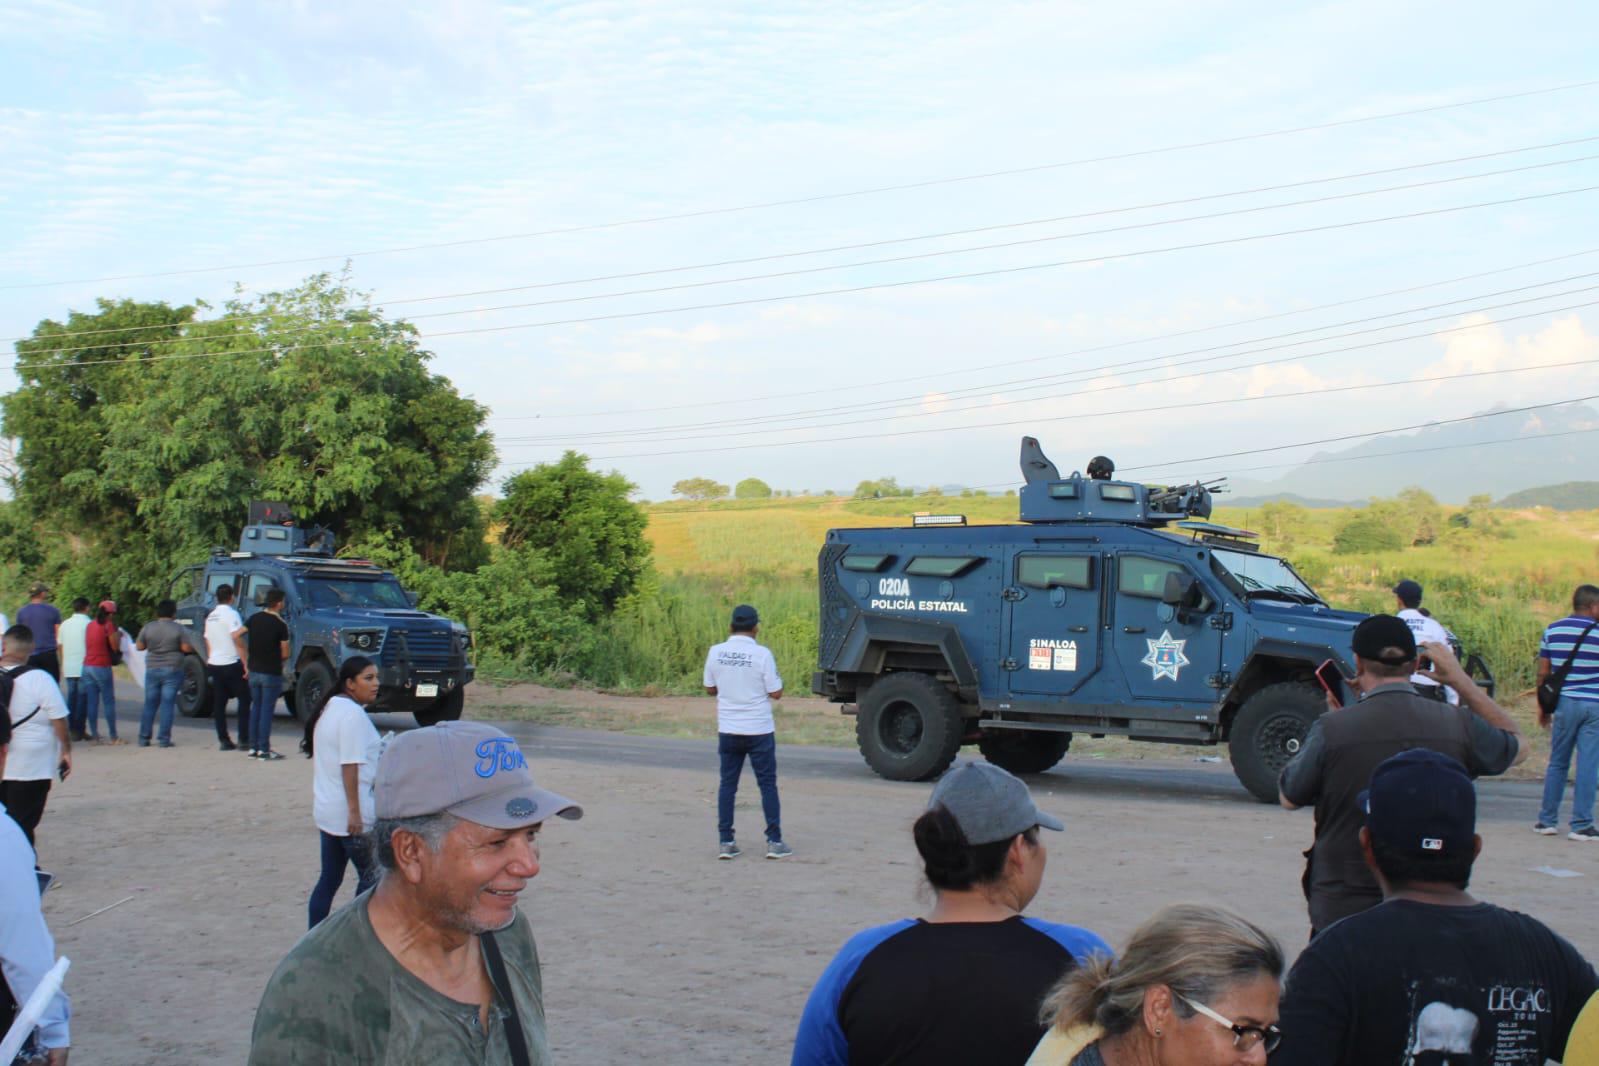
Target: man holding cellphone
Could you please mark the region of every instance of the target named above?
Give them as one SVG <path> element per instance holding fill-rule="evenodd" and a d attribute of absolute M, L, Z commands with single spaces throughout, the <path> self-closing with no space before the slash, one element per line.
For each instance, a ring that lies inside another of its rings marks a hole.
<path fill-rule="evenodd" d="M 1459 761 L 1472 776 L 1499 774 L 1525 759 L 1529 750 L 1514 720 L 1468 676 L 1446 644 L 1428 643 L 1419 648 L 1406 621 L 1390 615 L 1373 615 L 1356 627 L 1352 640 L 1358 676 L 1345 684 L 1359 697 L 1354 705 L 1329 711 L 1311 725 L 1300 750 L 1279 777 L 1280 803 L 1289 810 L 1314 804 L 1316 830 L 1303 883 L 1308 903 L 1313 937 L 1338 920 L 1380 903 L 1380 888 L 1361 858 L 1358 833 L 1365 820 L 1356 800 L 1378 765 L 1391 756 L 1412 748 L 1429 748 Z M 1420 652 L 1431 658 L 1433 667 L 1426 676 L 1459 692 L 1464 706 L 1456 706 L 1417 694 L 1409 679 L 1417 671 Z"/>

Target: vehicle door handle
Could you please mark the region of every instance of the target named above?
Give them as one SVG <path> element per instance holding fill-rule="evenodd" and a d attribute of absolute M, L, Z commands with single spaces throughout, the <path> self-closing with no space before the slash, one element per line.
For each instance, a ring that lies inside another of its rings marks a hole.
<path fill-rule="evenodd" d="M 1123 626 L 1123 632 L 1133 634 L 1135 633 L 1140 634 L 1145 632 L 1145 628 L 1141 626 Z"/>
<path fill-rule="evenodd" d="M 1082 625 L 1069 626 L 1069 632 L 1080 633 L 1087 632 L 1089 627 Z"/>

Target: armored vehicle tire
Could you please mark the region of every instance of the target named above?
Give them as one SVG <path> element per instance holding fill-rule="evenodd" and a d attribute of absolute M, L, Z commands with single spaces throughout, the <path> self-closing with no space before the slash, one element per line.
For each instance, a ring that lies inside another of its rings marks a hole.
<path fill-rule="evenodd" d="M 1299 751 L 1303 740 L 1311 725 L 1326 708 L 1325 699 L 1318 690 L 1294 681 L 1269 686 L 1258 691 L 1244 703 L 1232 725 L 1229 744 L 1231 761 L 1237 777 L 1247 790 L 1262 802 L 1275 802 L 1278 798 L 1278 779 L 1283 768 Z"/>
<path fill-rule="evenodd" d="M 1070 732 L 1003 730 L 985 730 L 979 738 L 979 750 L 986 760 L 1014 774 L 1030 774 L 1043 773 L 1056 765 L 1069 749 L 1072 737 Z"/>
<path fill-rule="evenodd" d="M 460 686 L 441 696 L 427 707 L 413 712 L 419 726 L 431 726 L 443 721 L 454 721 L 460 718 L 464 704 L 464 686 Z"/>
<path fill-rule="evenodd" d="M 858 746 L 869 766 L 880 775 L 891 780 L 915 781 L 928 780 L 942 773 L 953 761 L 960 746 L 963 732 L 961 708 L 953 693 L 930 675 L 912 672 L 897 672 L 881 677 L 866 688 L 859 700 L 856 726 Z"/>
<path fill-rule="evenodd" d="M 212 717 L 212 704 L 205 664 L 198 655 L 191 653 L 184 656 L 182 666 L 182 675 L 176 700 L 177 709 L 184 717 Z"/>
<path fill-rule="evenodd" d="M 324 660 L 316 659 L 299 668 L 295 683 L 293 708 L 296 718 L 303 725 L 321 704 L 335 684 L 335 676 L 331 668 Z"/>

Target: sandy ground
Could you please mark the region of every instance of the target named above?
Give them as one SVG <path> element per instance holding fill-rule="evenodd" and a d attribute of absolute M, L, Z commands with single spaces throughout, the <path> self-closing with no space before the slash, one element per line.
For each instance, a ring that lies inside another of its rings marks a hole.
<path fill-rule="evenodd" d="M 584 732 L 523 722 L 507 725 L 522 739 L 541 782 L 583 801 L 587 818 L 551 827 L 544 848 L 544 869 L 524 899 L 540 942 L 552 1042 L 561 1063 L 782 1063 L 808 989 L 841 941 L 860 928 L 923 910 L 908 829 L 929 788 L 878 780 L 848 750 L 789 747 L 779 753 L 785 830 L 798 855 L 782 863 L 763 861 L 756 847 L 732 864 L 714 861 L 714 753 L 707 724 L 704 741 Z M 267 765 L 216 750 L 208 721 L 180 728 L 175 749 L 80 748 L 76 773 L 53 793 L 40 832 L 41 862 L 61 878 L 45 902 L 59 951 L 73 959 L 74 1063 L 242 1063 L 256 1002 L 271 970 L 304 929 L 305 897 L 316 875 L 317 838 L 310 817 L 310 765 L 299 757 Z M 1090 927 L 1115 943 L 1160 905 L 1181 899 L 1226 903 L 1256 918 L 1297 951 L 1307 931 L 1297 882 L 1312 820 L 1250 801 L 1225 766 L 1180 760 L 1134 762 L 1069 758 L 1032 783 L 1039 802 L 1067 819 L 1067 832 L 1049 836 L 1049 870 L 1031 914 Z M 1599 848 L 1528 832 L 1537 801 L 1531 784 L 1496 782 L 1483 787 L 1485 852 L 1475 886 L 1482 897 L 1534 913 L 1598 958 L 1599 936 L 1591 916 Z M 738 812 L 745 845 L 760 842 L 758 796 L 747 777 Z M 280 717 L 278 747 L 289 750 L 296 727 Z M 75 925 L 68 923 L 128 897 L 130 901 Z M 1538 867 L 1580 874 L 1557 878 Z"/>

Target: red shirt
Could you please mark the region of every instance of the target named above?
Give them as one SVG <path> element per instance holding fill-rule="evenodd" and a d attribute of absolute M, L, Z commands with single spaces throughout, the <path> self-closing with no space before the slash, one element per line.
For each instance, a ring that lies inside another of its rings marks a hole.
<path fill-rule="evenodd" d="M 121 642 L 114 620 L 103 624 L 98 621 L 91 621 L 85 632 L 84 666 L 109 667 L 113 665 L 110 657 L 111 641 Z"/>

